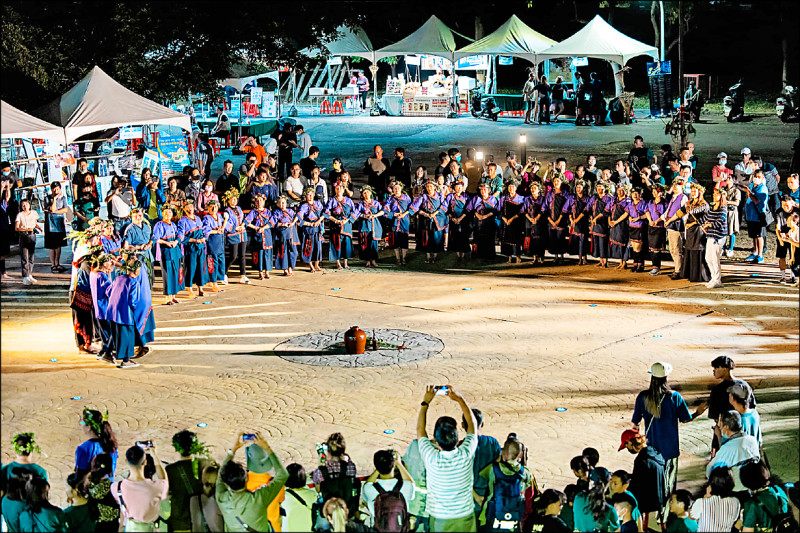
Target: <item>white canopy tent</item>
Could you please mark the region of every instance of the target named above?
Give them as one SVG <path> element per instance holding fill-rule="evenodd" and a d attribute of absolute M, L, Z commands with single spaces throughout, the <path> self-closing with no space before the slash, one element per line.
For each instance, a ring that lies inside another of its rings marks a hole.
<path fill-rule="evenodd" d="M 375 51 L 369 38 L 361 27 L 357 27 L 351 29 L 344 25 L 337 28 L 337 32 L 341 37 L 325 45 L 327 53 L 323 50 L 306 48 L 300 52 L 310 57 L 331 56 L 353 56 L 365 58 L 374 64 L 377 61 L 375 57 Z"/>
<path fill-rule="evenodd" d="M 492 55 L 515 56 L 525 59 L 536 65 L 538 61 L 537 54 L 543 50 L 550 47 L 557 42 L 537 32 L 525 24 L 516 15 L 512 15 L 505 23 L 492 33 L 456 51 L 454 55 L 456 59 L 477 55 Z"/>
<path fill-rule="evenodd" d="M 219 84 L 223 86 L 230 86 L 241 92 L 246 85 L 253 82 L 258 79 L 263 78 L 268 78 L 273 80 L 277 83 L 279 83 L 279 73 L 278 69 L 273 71 L 267 72 L 260 74 L 236 78 L 228 78 L 220 81 Z"/>
<path fill-rule="evenodd" d="M 410 55 L 431 55 L 443 57 L 454 63 L 456 46 L 454 32 L 435 16 L 431 16 L 418 30 L 402 40 L 375 51 L 376 60 L 386 57 Z M 466 37 L 460 36 L 469 41 L 473 41 Z"/>
<path fill-rule="evenodd" d="M 568 57 L 591 57 L 606 60 L 624 66 L 631 58 L 641 55 L 648 55 L 657 60 L 659 56 L 658 48 L 633 39 L 618 31 L 601 17 L 597 14 L 586 26 L 568 38 L 536 54 L 539 61 Z"/>
<path fill-rule="evenodd" d="M 28 114 L 1 100 L 0 105 L 0 116 L 2 119 L 0 122 L 1 138 L 26 138 L 45 139 L 63 145 L 65 144 L 64 130 L 62 127 L 52 124 Z"/>
<path fill-rule="evenodd" d="M 191 131 L 191 124 L 189 116 L 172 110 L 136 94 L 114 80 L 96 65 L 86 76 L 71 89 L 59 98 L 34 112 L 38 117 L 63 127 L 65 140 L 67 144 L 84 135 L 101 130 L 131 125 L 151 125 L 155 124 L 177 126 L 187 131 Z"/>

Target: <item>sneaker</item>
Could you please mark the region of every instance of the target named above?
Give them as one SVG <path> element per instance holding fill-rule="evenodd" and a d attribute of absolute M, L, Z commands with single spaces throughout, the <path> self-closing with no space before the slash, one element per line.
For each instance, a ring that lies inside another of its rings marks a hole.
<path fill-rule="evenodd" d="M 27 278 L 29 279 L 31 283 L 35 284 L 38 283 L 38 280 L 31 275 Z"/>
<path fill-rule="evenodd" d="M 746 259 L 745 257 L 745 261 L 752 261 L 756 259 L 757 257 L 757 255 L 751 253 Z"/>
<path fill-rule="evenodd" d="M 652 268 L 654 269 L 650 270 L 649 275 L 654 276 L 656 276 L 660 274 L 660 269 L 658 268 Z"/>
<path fill-rule="evenodd" d="M 729 249 L 730 250 L 726 250 L 725 253 L 726 257 L 731 258 L 733 257 L 734 253 L 734 251 Z"/>
<path fill-rule="evenodd" d="M 140 366 L 140 364 L 130 360 L 126 362 L 122 362 L 116 366 L 118 367 L 116 368 L 127 369 L 134 368 Z"/>
<path fill-rule="evenodd" d="M 116 364 L 116 362 L 114 358 L 109 354 L 105 354 L 99 357 L 98 358 L 98 362 L 99 361 L 110 364 Z"/>
<path fill-rule="evenodd" d="M 252 282 L 246 276 L 242 276 L 240 279 L 240 283 L 243 284 L 249 284 Z"/>
<path fill-rule="evenodd" d="M 32 283 L 29 277 L 25 277 L 27 278 L 23 278 L 22 283 L 23 285 L 27 286 L 32 284 Z"/>
<path fill-rule="evenodd" d="M 793 281 L 790 281 L 785 275 L 780 278 L 779 283 L 784 284 L 790 283 Z"/>
<path fill-rule="evenodd" d="M 759 264 L 764 262 L 764 257 L 759 255 L 755 260 L 755 262 Z"/>
<path fill-rule="evenodd" d="M 228 279 L 227 274 L 225 277 L 224 275 L 223 283 L 226 285 L 228 285 Z"/>

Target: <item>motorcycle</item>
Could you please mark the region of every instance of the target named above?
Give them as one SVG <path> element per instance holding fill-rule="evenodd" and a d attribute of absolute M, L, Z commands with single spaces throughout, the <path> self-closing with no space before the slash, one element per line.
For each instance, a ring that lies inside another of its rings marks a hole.
<path fill-rule="evenodd" d="M 723 113 L 728 122 L 738 122 L 744 120 L 744 95 L 742 83 L 740 80 L 739 82 L 728 89 L 729 94 L 724 97 L 723 102 Z"/>
<path fill-rule="evenodd" d="M 781 94 L 777 99 L 776 104 L 776 113 L 783 123 L 792 122 L 800 120 L 800 101 L 798 101 L 798 89 L 788 85 L 783 90 Z"/>
<path fill-rule="evenodd" d="M 503 111 L 497 105 L 495 99 L 491 96 L 485 96 L 479 92 L 474 92 L 472 98 L 471 115 L 476 118 L 486 118 L 497 122 L 499 114 Z"/>

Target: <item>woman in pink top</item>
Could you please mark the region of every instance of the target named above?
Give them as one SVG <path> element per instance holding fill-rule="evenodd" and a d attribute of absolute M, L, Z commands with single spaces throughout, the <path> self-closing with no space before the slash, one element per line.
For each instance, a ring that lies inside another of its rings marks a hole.
<path fill-rule="evenodd" d="M 155 530 L 155 526 L 160 514 L 161 502 L 168 497 L 168 482 L 161 461 L 157 455 L 155 446 L 152 441 L 146 441 L 128 449 L 126 453 L 126 459 L 130 469 L 129 477 L 113 484 L 112 489 L 113 496 L 118 503 L 125 519 L 125 531 L 149 532 Z M 155 479 L 148 479 L 145 475 L 145 468 L 148 462 L 149 455 L 155 467 Z"/>
<path fill-rule="evenodd" d="M 214 191 L 214 184 L 212 180 L 208 179 L 204 183 L 203 187 L 197 198 L 195 207 L 197 211 L 196 214 L 201 217 L 207 215 L 207 204 L 212 201 L 219 201 L 218 195 Z"/>

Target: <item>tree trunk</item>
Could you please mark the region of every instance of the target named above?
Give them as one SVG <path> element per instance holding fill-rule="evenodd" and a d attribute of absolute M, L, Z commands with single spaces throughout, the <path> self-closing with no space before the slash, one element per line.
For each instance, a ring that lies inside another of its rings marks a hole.
<path fill-rule="evenodd" d="M 781 32 L 782 38 L 781 36 L 782 62 L 782 76 L 781 80 L 782 84 L 782 90 L 789 84 L 789 49 L 787 36 L 787 32 Z"/>
<path fill-rule="evenodd" d="M 612 69 L 615 88 L 615 95 L 619 95 L 623 92 L 623 88 L 621 83 L 620 76 L 618 73 L 622 66 L 615 62 L 611 62 Z M 610 2 L 609 6 L 608 19 L 608 23 L 613 26 L 613 22 L 615 10 L 615 4 Z"/>
<path fill-rule="evenodd" d="M 484 37 L 484 30 L 482 22 L 480 16 L 475 16 L 474 20 L 475 32 L 475 37 L 476 41 Z M 486 88 L 486 72 L 476 71 L 476 80 Z"/>
<path fill-rule="evenodd" d="M 392 74 L 392 77 L 395 78 L 397 77 L 396 69 L 397 65 L 397 63 L 391 63 L 390 66 Z"/>
<path fill-rule="evenodd" d="M 658 4 L 658 0 L 654 0 L 651 2 L 650 17 L 652 26 L 654 31 L 655 37 L 654 46 L 660 49 L 660 16 Z M 662 62 L 665 58 L 661 58 Z"/>

